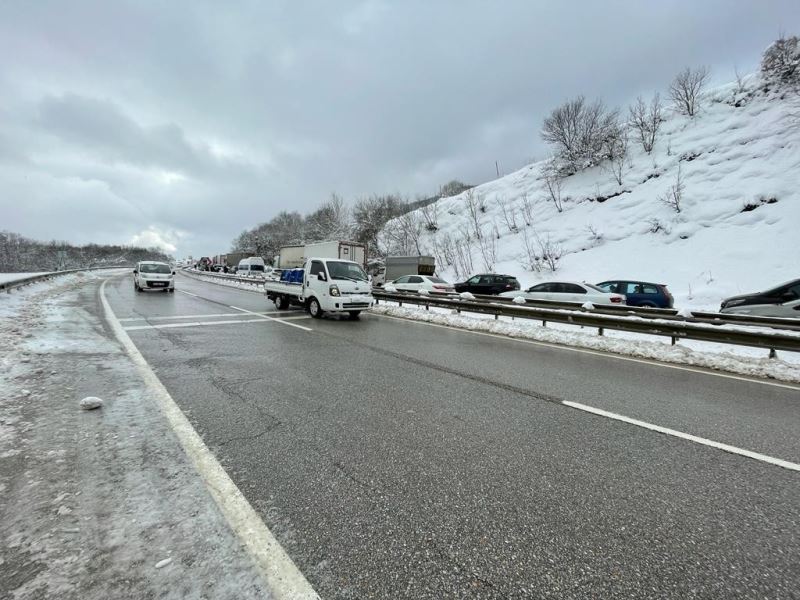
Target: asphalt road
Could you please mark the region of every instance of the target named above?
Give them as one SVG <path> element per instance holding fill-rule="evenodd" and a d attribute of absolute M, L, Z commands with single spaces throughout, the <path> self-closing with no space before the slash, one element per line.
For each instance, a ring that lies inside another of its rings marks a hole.
<path fill-rule="evenodd" d="M 176 293 L 135 293 L 129 277 L 113 279 L 105 288 L 110 304 L 141 352 L 232 478 L 323 598 L 800 598 L 800 473 L 567 407 L 561 401 L 576 402 L 789 461 L 800 462 L 800 390 L 374 316 L 365 315 L 358 321 L 307 318 L 299 311 L 279 313 L 261 295 L 179 277 Z"/>

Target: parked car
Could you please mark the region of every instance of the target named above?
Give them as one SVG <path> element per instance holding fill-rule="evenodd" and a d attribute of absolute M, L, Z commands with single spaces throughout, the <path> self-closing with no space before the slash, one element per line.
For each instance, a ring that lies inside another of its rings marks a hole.
<path fill-rule="evenodd" d="M 723 300 L 719 312 L 726 313 L 748 314 L 756 316 L 761 316 L 795 318 L 800 318 L 800 278 L 782 284 L 776 287 L 763 292 L 736 296 Z"/>
<path fill-rule="evenodd" d="M 496 295 L 501 293 L 520 289 L 520 285 L 518 281 L 515 277 L 507 275 L 491 274 L 481 274 L 473 276 L 464 282 L 454 284 L 456 293 L 469 292 L 475 294 Z"/>
<path fill-rule="evenodd" d="M 247 276 L 264 277 L 266 269 L 265 261 L 260 257 L 251 257 L 240 260 L 237 266 L 237 275 L 242 276 Z"/>
<path fill-rule="evenodd" d="M 624 280 L 612 280 L 596 284 L 598 287 L 605 291 L 626 296 L 626 304 L 632 306 L 666 308 L 672 308 L 674 304 L 674 299 L 672 295 L 664 284 L 656 284 L 647 282 Z"/>
<path fill-rule="evenodd" d="M 545 282 L 533 286 L 522 292 L 505 292 L 500 294 L 501 297 L 515 297 L 520 296 L 532 300 L 546 300 L 566 302 L 590 302 L 594 304 L 625 304 L 625 296 L 617 293 L 611 293 L 591 284 L 574 282 Z"/>
<path fill-rule="evenodd" d="M 138 292 L 148 289 L 169 292 L 174 292 L 174 277 L 175 273 L 169 264 L 163 262 L 147 261 L 142 261 L 137 263 L 136 267 L 133 271 L 134 288 Z"/>
<path fill-rule="evenodd" d="M 388 284 L 395 287 L 399 291 L 418 291 L 422 289 L 432 292 L 446 293 L 455 291 L 454 286 L 443 279 L 434 276 L 418 275 L 407 275 L 398 278 Z"/>

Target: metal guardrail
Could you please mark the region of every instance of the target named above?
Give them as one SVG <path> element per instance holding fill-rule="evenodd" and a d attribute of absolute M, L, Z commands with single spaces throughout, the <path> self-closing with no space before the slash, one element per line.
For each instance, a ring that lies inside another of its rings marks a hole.
<path fill-rule="evenodd" d="M 785 332 L 759 331 L 748 330 L 739 323 L 722 322 L 708 323 L 680 317 L 670 319 L 660 318 L 642 318 L 638 315 L 613 315 L 601 313 L 594 309 L 575 309 L 574 305 L 568 308 L 519 305 L 503 301 L 471 300 L 413 294 L 394 293 L 372 290 L 377 303 L 381 300 L 425 306 L 453 309 L 458 312 L 468 312 L 518 318 L 541 321 L 544 326 L 549 322 L 596 328 L 601 336 L 606 329 L 669 337 L 674 345 L 680 339 L 704 341 L 769 349 L 770 356 L 774 356 L 777 350 L 800 352 L 800 333 L 790 329 Z"/>
<path fill-rule="evenodd" d="M 9 281 L 4 282 L 0 282 L 0 292 L 4 291 L 9 294 L 13 289 L 41 281 L 47 280 L 58 276 L 87 271 L 120 268 L 130 268 L 130 265 L 111 265 L 105 266 L 83 268 L 50 272 Z"/>

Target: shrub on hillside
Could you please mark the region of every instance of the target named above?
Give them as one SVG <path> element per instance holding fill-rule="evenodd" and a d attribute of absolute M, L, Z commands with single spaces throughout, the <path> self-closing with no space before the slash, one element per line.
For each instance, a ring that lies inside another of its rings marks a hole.
<path fill-rule="evenodd" d="M 786 38 L 782 36 L 766 49 L 762 57 L 761 70 L 765 80 L 783 84 L 800 84 L 800 41 L 797 36 Z"/>
<path fill-rule="evenodd" d="M 553 145 L 555 161 L 561 174 L 567 175 L 599 164 L 609 156 L 609 147 L 614 145 L 622 133 L 617 109 L 608 110 L 600 99 L 589 104 L 582 95 L 575 99 L 566 102 L 552 111 L 544 121 L 541 134 L 544 141 Z"/>

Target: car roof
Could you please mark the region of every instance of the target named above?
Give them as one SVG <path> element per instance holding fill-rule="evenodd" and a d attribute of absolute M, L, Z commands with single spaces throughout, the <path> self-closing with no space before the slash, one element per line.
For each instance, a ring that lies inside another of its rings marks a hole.
<path fill-rule="evenodd" d="M 139 261 L 139 264 L 152 264 L 169 265 L 169 263 L 160 261 Z"/>

